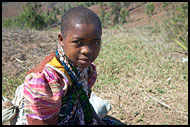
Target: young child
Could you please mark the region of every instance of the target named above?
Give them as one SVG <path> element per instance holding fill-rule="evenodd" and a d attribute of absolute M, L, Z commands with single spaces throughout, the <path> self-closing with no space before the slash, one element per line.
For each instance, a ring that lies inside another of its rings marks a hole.
<path fill-rule="evenodd" d="M 74 7 L 66 12 L 63 16 L 61 20 L 61 34 L 58 35 L 59 43 L 60 44 L 56 47 L 56 51 L 52 53 L 48 56 L 43 59 L 42 62 L 32 69 L 28 71 L 23 86 L 23 96 L 22 107 L 20 110 L 20 114 L 17 120 L 17 124 L 42 125 L 90 125 L 117 124 L 116 122 L 106 119 L 101 120 L 97 115 L 93 108 L 89 102 L 90 92 L 91 94 L 91 89 L 95 82 L 97 77 L 96 68 L 93 62 L 97 57 L 99 53 L 101 45 L 101 39 L 102 31 L 100 19 L 98 17 L 93 11 L 84 7 Z"/>

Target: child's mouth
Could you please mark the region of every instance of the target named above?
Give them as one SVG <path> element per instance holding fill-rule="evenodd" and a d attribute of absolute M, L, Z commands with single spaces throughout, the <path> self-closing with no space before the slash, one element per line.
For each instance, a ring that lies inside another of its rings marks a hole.
<path fill-rule="evenodd" d="M 87 57 L 83 58 L 81 58 L 77 60 L 80 65 L 87 66 L 89 63 L 90 65 L 91 59 Z"/>
<path fill-rule="evenodd" d="M 88 64 L 89 62 L 89 60 L 79 60 L 77 61 L 81 64 Z"/>

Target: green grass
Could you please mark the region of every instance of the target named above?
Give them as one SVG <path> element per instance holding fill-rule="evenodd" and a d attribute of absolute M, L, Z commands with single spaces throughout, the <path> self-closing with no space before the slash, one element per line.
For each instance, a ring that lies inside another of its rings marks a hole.
<path fill-rule="evenodd" d="M 15 95 L 16 88 L 20 85 L 21 85 L 24 83 L 25 75 L 26 70 L 25 72 L 21 74 L 17 77 L 10 77 L 10 76 L 5 74 L 3 77 L 2 88 L 2 96 L 4 96 L 10 99 L 13 99 Z"/>
<path fill-rule="evenodd" d="M 156 99 L 169 98 L 166 102 L 174 108 L 179 108 L 182 104 L 183 106 L 182 112 L 187 111 L 187 98 L 188 97 L 184 98 L 180 95 L 187 96 L 188 78 L 188 67 L 187 63 L 182 63 L 181 60 L 183 55 L 179 54 L 174 54 L 174 51 L 182 50 L 174 43 L 167 43 L 163 37 L 162 34 L 157 32 L 156 34 L 152 33 L 149 29 L 137 30 L 130 30 L 127 32 L 115 28 L 113 29 L 105 30 L 103 37 L 103 41 L 100 54 L 95 62 L 97 66 L 98 78 L 94 88 L 93 89 L 96 93 L 105 98 L 111 98 L 112 105 L 117 113 L 116 117 L 122 120 L 124 116 L 125 117 L 124 112 L 117 111 L 117 104 L 119 100 L 115 98 L 119 95 L 123 96 L 123 102 L 119 102 L 124 104 L 123 108 L 129 108 L 134 111 L 137 107 L 130 104 L 130 94 L 134 95 L 134 101 L 137 103 L 134 105 L 138 105 L 142 108 L 141 106 L 142 104 L 146 105 L 150 105 L 157 110 L 156 108 L 158 108 L 161 112 L 163 107 L 157 107 L 158 105 L 154 101 L 146 102 L 139 100 L 139 97 L 142 97 L 145 92 L 151 95 L 154 95 Z M 176 117 L 172 117 L 172 112 L 164 114 L 172 121 L 168 121 L 161 118 L 156 122 L 156 118 L 152 122 L 152 124 L 156 123 L 160 122 L 160 124 L 168 123 L 179 124 L 171 119 L 177 119 Z M 146 120 L 151 118 L 150 116 L 146 116 L 146 111 L 145 114 L 146 118 L 132 118 L 136 119 L 136 123 L 133 119 L 133 124 L 146 124 Z M 174 98 L 179 98 L 183 100 L 180 104 Z M 167 82 L 165 81 L 171 76 L 171 81 Z M 128 103 L 128 107 L 124 107 L 126 103 Z M 180 123 L 184 124 L 183 119 Z M 156 112 L 152 112 L 153 115 Z M 185 123 L 187 124 L 187 120 Z"/>
<path fill-rule="evenodd" d="M 166 42 L 163 33 L 152 33 L 149 28 L 133 29 L 125 31 L 121 29 L 118 26 L 110 29 L 104 29 L 102 39 L 103 40 L 100 53 L 95 62 L 97 69 L 98 77 L 93 89 L 96 94 L 104 99 L 109 100 L 112 106 L 112 110 L 108 114 L 118 119 L 127 124 L 173 124 L 187 124 L 188 120 L 184 114 L 188 113 L 188 64 L 181 61 L 185 54 L 181 54 L 174 52 L 183 50 L 179 46 L 172 42 L 170 43 Z M 3 80 L 2 95 L 8 97 L 13 98 L 17 86 L 22 84 L 24 80 L 24 74 L 20 75 L 17 77 L 12 77 L 7 74 L 3 74 Z M 171 110 L 166 109 L 150 98 L 147 97 L 146 94 L 150 95 L 163 102 L 171 106 Z M 177 113 L 174 109 L 179 111 L 183 114 Z M 140 112 L 138 116 L 135 115 L 136 112 Z M 165 80 L 172 78 L 169 82 Z"/>

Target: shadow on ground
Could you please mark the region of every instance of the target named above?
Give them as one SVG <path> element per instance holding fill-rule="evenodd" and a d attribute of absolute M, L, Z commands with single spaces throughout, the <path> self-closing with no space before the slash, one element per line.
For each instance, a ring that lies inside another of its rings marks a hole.
<path fill-rule="evenodd" d="M 103 118 L 108 119 L 110 119 L 115 121 L 123 125 L 127 125 L 124 123 L 123 123 L 119 120 L 111 116 L 107 115 Z"/>

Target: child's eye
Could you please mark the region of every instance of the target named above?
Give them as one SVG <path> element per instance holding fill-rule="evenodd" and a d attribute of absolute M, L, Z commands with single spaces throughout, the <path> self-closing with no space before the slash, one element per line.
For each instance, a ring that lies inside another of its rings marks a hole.
<path fill-rule="evenodd" d="M 81 42 L 79 41 L 73 41 L 74 44 L 81 44 Z"/>
<path fill-rule="evenodd" d="M 100 41 L 94 41 L 93 44 L 95 45 L 99 45 L 100 43 Z"/>

